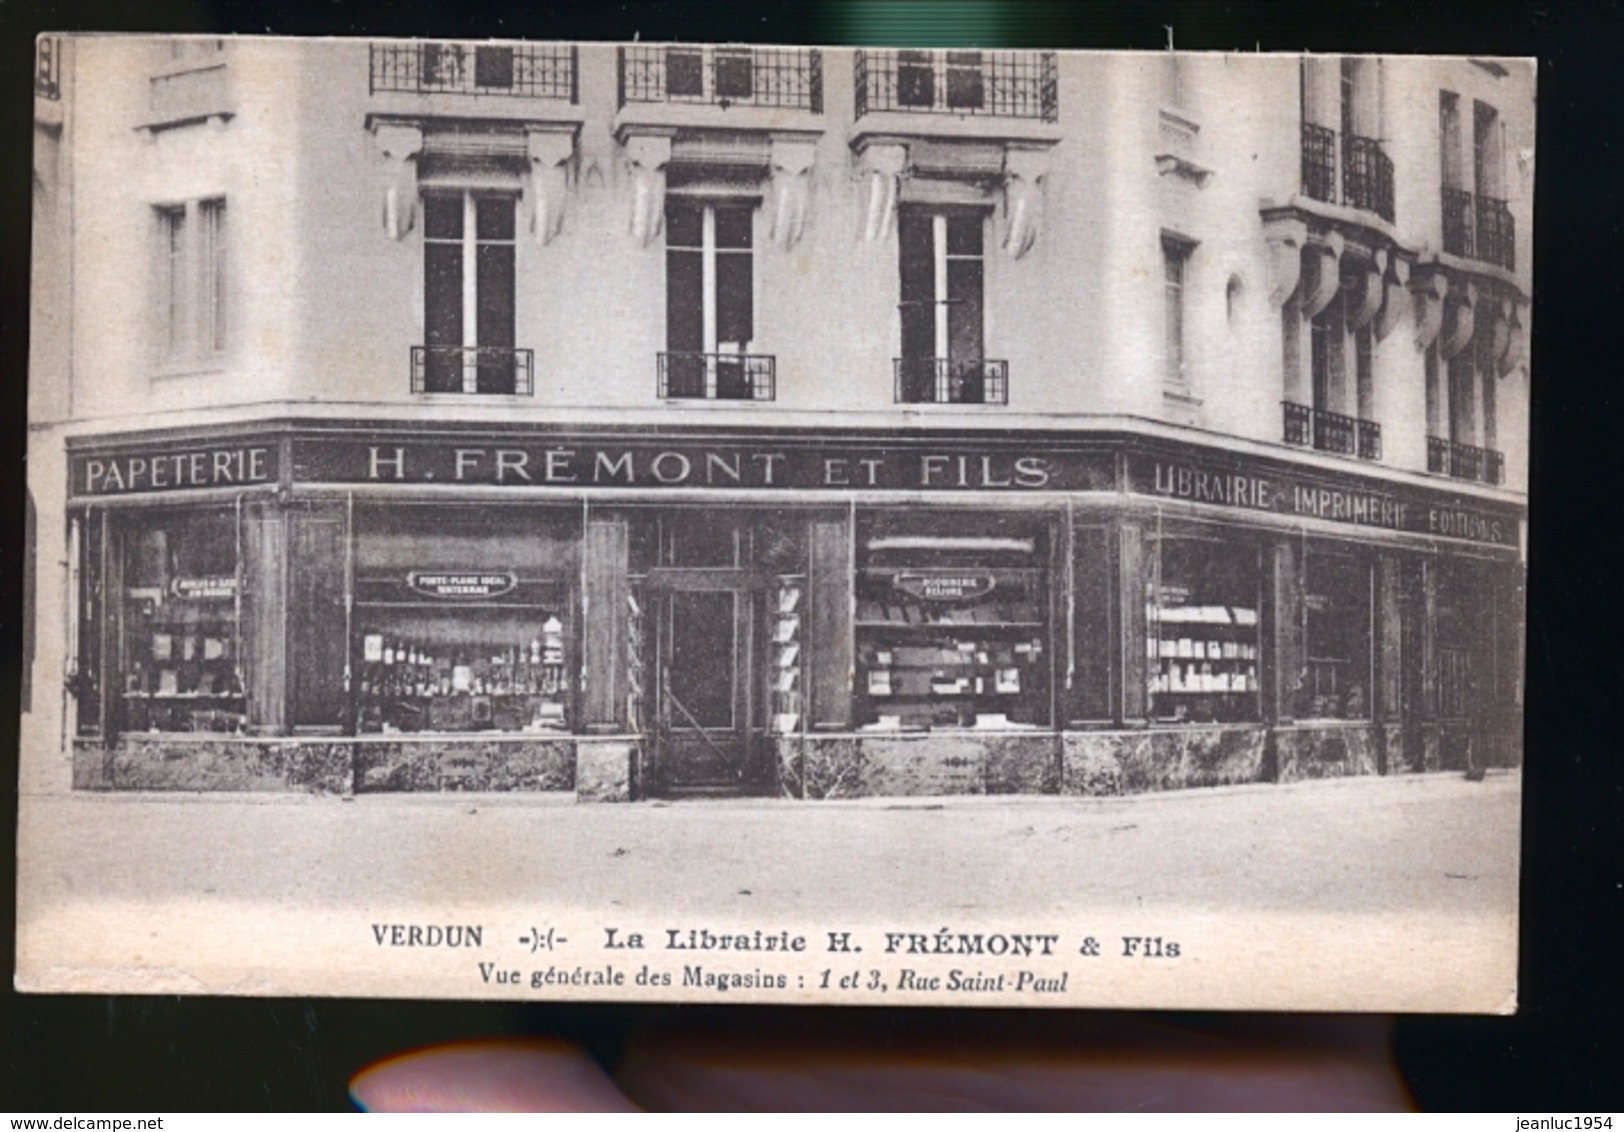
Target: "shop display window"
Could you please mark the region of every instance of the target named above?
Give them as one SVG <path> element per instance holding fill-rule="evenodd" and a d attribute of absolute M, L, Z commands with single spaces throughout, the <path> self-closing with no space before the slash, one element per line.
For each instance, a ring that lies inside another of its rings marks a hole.
<path fill-rule="evenodd" d="M 865 730 L 1036 728 L 1050 725 L 1049 536 L 1046 522 L 1029 518 L 877 516 L 860 526 L 855 610 L 858 723 Z"/>
<path fill-rule="evenodd" d="M 576 632 L 574 535 L 569 524 L 535 512 L 488 508 L 469 518 L 432 509 L 414 514 L 401 511 L 358 517 L 350 676 L 356 730 L 361 734 L 486 732 L 563 733 L 572 727 Z"/>
<path fill-rule="evenodd" d="M 1481 592 L 1477 593 L 1478 604 L 1473 606 L 1475 572 L 1465 565 L 1440 560 L 1436 565 L 1436 647 L 1438 716 L 1445 720 L 1461 720 L 1468 717 L 1475 702 L 1474 626 L 1468 618 L 1490 616 L 1490 608 Z"/>
<path fill-rule="evenodd" d="M 238 527 L 234 510 L 134 516 L 123 532 L 118 664 L 122 730 L 156 732 L 199 731 L 238 732 L 246 726 L 240 621 L 241 606 Z"/>
<path fill-rule="evenodd" d="M 1304 640 L 1304 667 L 1297 690 L 1295 713 L 1298 719 L 1333 719 L 1368 720 L 1371 716 L 1371 571 L 1368 564 L 1354 558 L 1309 551 L 1305 558 L 1303 608 Z"/>
<path fill-rule="evenodd" d="M 1245 544 L 1197 538 L 1167 538 L 1152 543 L 1146 605 L 1147 655 L 1151 716 L 1159 722 L 1223 723 L 1256 721 L 1260 713 L 1259 587 L 1260 573 L 1257 550 Z"/>

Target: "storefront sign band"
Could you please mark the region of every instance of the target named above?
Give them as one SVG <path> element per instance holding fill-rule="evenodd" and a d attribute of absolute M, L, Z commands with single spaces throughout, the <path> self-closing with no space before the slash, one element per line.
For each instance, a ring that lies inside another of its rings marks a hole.
<path fill-rule="evenodd" d="M 758 444 L 729 438 L 709 441 L 649 434 L 621 437 L 493 438 L 298 435 L 286 440 L 209 446 L 147 445 L 72 456 L 72 494 L 79 499 L 175 493 L 198 489 L 273 485 L 491 487 L 523 489 L 710 489 L 1030 493 L 1108 491 L 1371 528 L 1514 547 L 1520 510 L 1355 474 L 1343 475 L 1180 446 L 1178 455 L 1142 451 L 1134 441 L 1115 441 L 1122 462 L 1104 438 L 1085 448 L 1038 438 L 1017 444 L 1000 437 L 872 439 L 767 436 Z M 289 443 L 290 466 L 282 467 L 282 443 Z"/>

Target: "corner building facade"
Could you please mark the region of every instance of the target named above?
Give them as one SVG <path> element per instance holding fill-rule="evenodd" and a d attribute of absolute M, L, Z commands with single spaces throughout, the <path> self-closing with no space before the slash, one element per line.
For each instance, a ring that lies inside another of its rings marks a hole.
<path fill-rule="evenodd" d="M 36 578 L 25 714 L 25 780 L 40 790 L 567 790 L 588 801 L 748 792 L 804 799 L 893 794 L 1118 793 L 1231 783 L 1517 765 L 1520 753 L 1534 75 L 1523 61 L 358 41 L 67 38 L 39 41 L 30 465 Z"/>

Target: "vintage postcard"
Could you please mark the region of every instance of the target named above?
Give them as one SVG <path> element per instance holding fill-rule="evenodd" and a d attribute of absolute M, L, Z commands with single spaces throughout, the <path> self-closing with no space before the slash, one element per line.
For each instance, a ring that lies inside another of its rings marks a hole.
<path fill-rule="evenodd" d="M 36 45 L 29 582 L 21 781 L 18 985 L 24 991 L 1487 1012 L 1516 1007 L 1535 71 L 1520 59 L 45 35 Z"/>

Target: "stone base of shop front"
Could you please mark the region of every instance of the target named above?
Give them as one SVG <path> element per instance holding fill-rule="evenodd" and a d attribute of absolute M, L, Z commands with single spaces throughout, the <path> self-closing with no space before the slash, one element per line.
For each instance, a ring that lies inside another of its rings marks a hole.
<path fill-rule="evenodd" d="M 1261 728 L 1204 727 L 1195 729 L 1079 732 L 1065 733 L 1063 743 L 1062 792 L 1075 795 L 1114 795 L 1255 782 L 1265 779 L 1267 732 Z"/>
<path fill-rule="evenodd" d="M 1244 726 L 1053 732 L 826 733 L 775 738 L 772 750 L 779 796 L 807 800 L 896 796 L 1030 795 L 1106 796 L 1275 781 L 1465 769 L 1468 756 L 1483 767 L 1516 766 L 1517 745 L 1442 726 L 1430 725 L 1418 736 L 1419 761 L 1405 761 L 1399 727 L 1328 723 L 1276 727 Z M 234 736 L 126 735 L 111 743 L 80 741 L 73 750 L 73 786 L 77 790 L 363 794 L 446 792 L 572 793 L 582 802 L 625 802 L 645 796 L 638 775 L 643 753 L 641 742 L 631 736 L 495 736 L 478 739 L 426 736 L 256 738 Z"/>
<path fill-rule="evenodd" d="M 912 734 L 824 734 L 777 739 L 779 793 L 789 798 L 822 799 L 874 796 L 927 796 L 1058 793 L 1060 781 L 1059 738 L 1056 734 L 923 732 Z"/>
<path fill-rule="evenodd" d="M 291 738 L 248 739 L 232 736 L 126 735 L 111 743 L 85 741 L 74 744 L 73 788 L 87 790 L 351 793 L 356 785 L 354 741 L 344 739 L 322 740 Z"/>
<path fill-rule="evenodd" d="M 370 739 L 248 738 L 229 736 L 128 736 L 111 743 L 81 742 L 74 747 L 73 788 L 89 790 L 354 793 L 445 791 L 548 792 L 576 790 L 578 751 L 576 738 L 517 738 L 474 741 L 408 737 Z M 628 796 L 629 760 L 622 742 L 618 785 L 619 801 Z M 601 773 L 594 785 L 594 796 L 616 792 Z"/>

